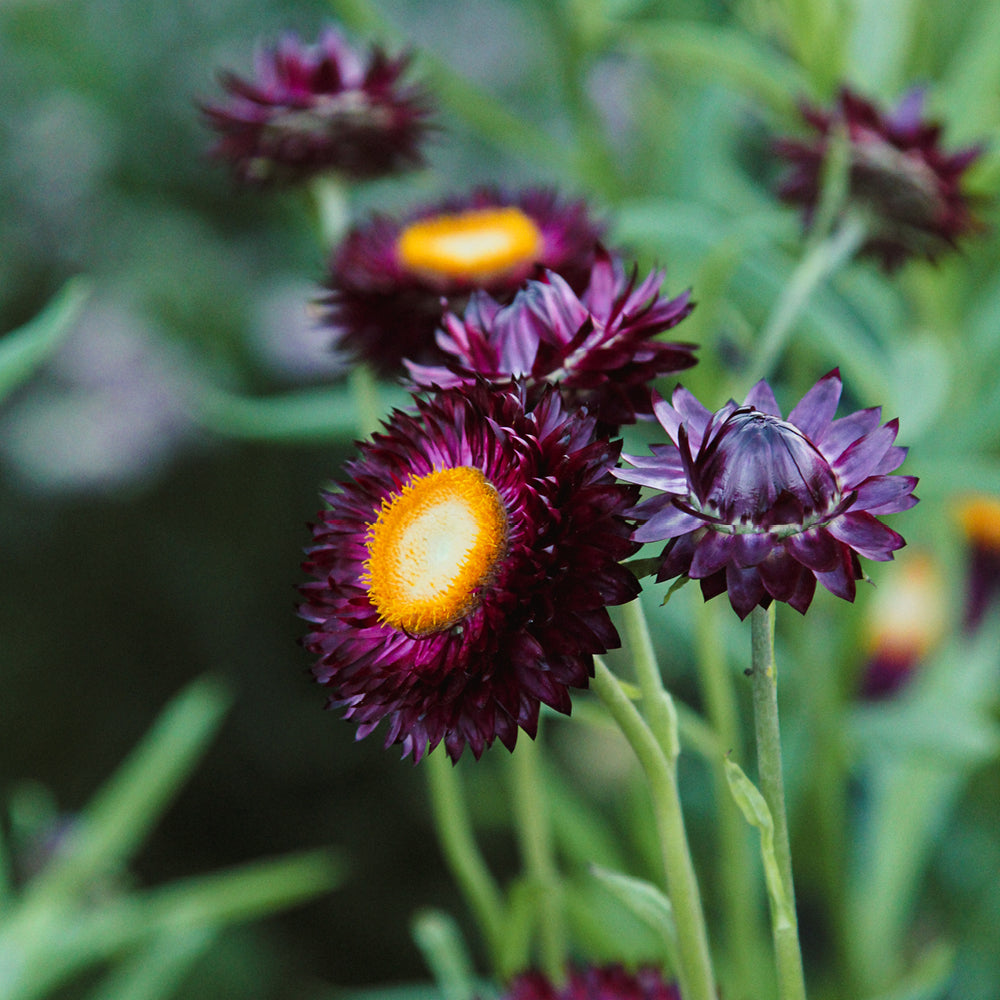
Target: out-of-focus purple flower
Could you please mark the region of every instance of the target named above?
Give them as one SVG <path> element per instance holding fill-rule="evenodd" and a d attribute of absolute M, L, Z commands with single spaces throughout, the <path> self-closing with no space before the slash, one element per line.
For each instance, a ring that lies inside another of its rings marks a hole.
<path fill-rule="evenodd" d="M 557 385 L 571 407 L 586 407 L 603 428 L 613 429 L 636 420 L 636 414 L 651 414 L 650 382 L 659 376 L 687 369 L 696 363 L 695 345 L 654 339 L 679 323 L 694 309 L 687 292 L 672 300 L 660 294 L 664 272 L 653 272 L 640 284 L 635 271 L 628 275 L 622 262 L 598 246 L 589 283 L 580 295 L 557 273 L 547 270 L 539 280 L 529 280 L 506 307 L 484 291 L 473 294 L 463 318 L 449 312 L 437 337 L 438 346 L 451 358 L 448 366 L 429 366 L 406 362 L 412 378 L 418 385 L 442 387 L 473 382 L 478 377 L 502 383 L 521 376 L 535 389 L 550 383 Z"/>
<path fill-rule="evenodd" d="M 861 215 L 869 231 L 862 249 L 879 259 L 885 270 L 894 270 L 912 255 L 934 260 L 944 251 L 955 247 L 958 238 L 979 227 L 971 212 L 969 199 L 961 188 L 963 174 L 982 152 L 978 146 L 947 154 L 940 145 L 941 124 L 923 118 L 924 91 L 917 88 L 906 94 L 896 109 L 887 114 L 845 86 L 830 110 L 804 105 L 801 114 L 815 132 L 811 139 L 782 139 L 776 143 L 776 151 L 793 165 L 779 188 L 779 196 L 787 202 L 803 206 L 806 223 L 810 224 L 819 201 L 823 175 L 834 137 L 842 131 L 848 144 L 848 205 Z"/>
<path fill-rule="evenodd" d="M 682 387 L 676 388 L 671 405 L 658 398 L 653 411 L 673 443 L 653 445 L 651 457 L 625 457 L 635 468 L 615 470 L 616 476 L 658 491 L 631 512 L 642 522 L 633 537 L 640 542 L 667 540 L 657 579 L 685 576 L 699 580 L 706 600 L 725 592 L 741 619 L 756 606 L 766 607 L 774 600 L 785 602 L 804 614 L 812 601 L 817 580 L 837 596 L 853 602 L 856 580 L 864 578 L 858 556 L 885 562 L 905 542 L 878 518 L 914 506 L 915 477 L 889 475 L 904 461 L 906 449 L 893 445 L 899 424 L 894 420 L 880 427 L 880 407 L 865 410 L 834 420 L 843 384 L 836 369 L 815 384 L 784 420 L 769 385 L 761 379 L 740 406 L 732 400 L 713 415 Z"/>
<path fill-rule="evenodd" d="M 587 687 L 594 656 L 620 644 L 606 607 L 627 602 L 638 594 L 638 581 L 619 562 L 636 551 L 624 513 L 638 497 L 636 488 L 615 482 L 609 471 L 619 455 L 618 445 L 594 436 L 594 420 L 566 410 L 552 388 L 528 411 L 524 385 L 500 387 L 482 383 L 445 390 L 416 404 L 416 413 L 396 412 L 346 469 L 350 478 L 324 497 L 329 506 L 319 514 L 304 567 L 313 580 L 302 587 L 301 615 L 313 625 L 304 645 L 316 658 L 314 677 L 331 691 L 329 704 L 357 723 L 359 739 L 387 720 L 386 745 L 398 744 L 417 761 L 441 741 L 454 761 L 468 744 L 477 759 L 497 738 L 512 750 L 520 728 L 534 737 L 541 703 L 568 714 L 571 688 Z"/>
<path fill-rule="evenodd" d="M 429 129 L 430 102 L 423 90 L 400 82 L 411 60 L 407 54 L 391 59 L 377 45 L 364 54 L 352 47 L 335 27 L 325 27 L 315 45 L 304 45 L 294 33 L 286 33 L 275 47 L 258 51 L 255 77 L 249 80 L 227 71 L 220 78 L 230 100 L 225 104 L 203 104 L 204 119 L 220 136 L 212 155 L 229 163 L 240 180 L 250 183 L 302 181 L 321 173 L 334 172 L 353 180 L 376 178 L 419 166 L 422 162 L 421 143 Z"/>
<path fill-rule="evenodd" d="M 0 455 L 24 486 L 43 492 L 110 492 L 151 482 L 161 473 L 178 451 L 199 439 L 190 411 L 190 399 L 199 378 L 185 353 L 155 332 L 143 319 L 125 305 L 108 301 L 91 303 L 69 337 L 38 378 L 6 406 L 0 417 Z"/>
<path fill-rule="evenodd" d="M 965 497 L 957 509 L 957 517 L 966 539 L 969 551 L 969 572 L 964 622 L 967 629 L 972 630 L 978 627 L 991 608 L 995 607 L 1000 597 L 1000 497 L 982 494 Z"/>
<path fill-rule="evenodd" d="M 572 967 L 563 983 L 557 985 L 542 973 L 534 971 L 519 974 L 511 982 L 500 1000 L 682 1000 L 677 985 L 667 981 L 659 970 L 651 967 L 642 967 L 632 973 L 619 964 L 601 966 L 587 965 Z"/>
<path fill-rule="evenodd" d="M 379 215 L 352 230 L 331 260 L 327 319 L 342 346 L 387 375 L 402 373 L 404 357 L 422 363 L 439 363 L 449 359 L 435 344 L 435 333 L 446 311 L 463 312 L 471 294 L 480 288 L 502 304 L 510 301 L 526 279 L 541 274 L 545 268 L 558 272 L 574 291 L 581 291 L 589 282 L 595 246 L 604 228 L 592 219 L 583 201 L 565 202 L 552 190 L 530 189 L 512 195 L 493 188 L 478 188 L 466 197 L 455 197 L 418 209 L 401 220 Z"/>

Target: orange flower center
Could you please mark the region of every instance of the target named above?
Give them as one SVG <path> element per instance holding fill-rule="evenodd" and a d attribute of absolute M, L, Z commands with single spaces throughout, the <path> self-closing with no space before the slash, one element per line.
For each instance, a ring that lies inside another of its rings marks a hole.
<path fill-rule="evenodd" d="M 969 542 L 974 545 L 1000 552 L 1000 498 L 983 495 L 969 497 L 958 506 L 957 513 L 958 521 Z"/>
<path fill-rule="evenodd" d="M 383 623 L 419 636 L 447 628 L 478 606 L 478 595 L 507 549 L 507 514 L 498 492 L 479 470 L 461 465 L 412 478 L 400 491 L 385 498 L 376 520 L 368 526 L 366 537 L 368 555 L 362 579 Z"/>
<path fill-rule="evenodd" d="M 534 221 L 517 207 L 473 209 L 462 213 L 437 216 L 415 222 L 402 231 L 397 243 L 399 258 L 407 269 L 431 281 L 450 280 L 481 284 L 517 269 L 529 266 L 537 260 L 543 245 L 542 235 Z"/>

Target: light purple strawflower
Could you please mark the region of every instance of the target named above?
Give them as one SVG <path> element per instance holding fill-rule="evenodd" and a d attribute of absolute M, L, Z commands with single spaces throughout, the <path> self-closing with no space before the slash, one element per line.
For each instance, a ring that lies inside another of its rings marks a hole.
<path fill-rule="evenodd" d="M 941 124 L 923 118 L 924 90 L 915 88 L 906 94 L 895 110 L 887 114 L 845 86 L 830 110 L 804 105 L 801 114 L 816 134 L 808 139 L 782 139 L 776 143 L 776 152 L 793 165 L 778 191 L 783 200 L 803 207 L 806 223 L 810 225 L 819 202 L 822 180 L 834 136 L 843 128 L 848 144 L 848 205 L 861 214 L 868 229 L 863 251 L 877 258 L 888 272 L 897 268 L 912 255 L 934 260 L 944 251 L 955 247 L 958 238 L 981 226 L 972 216 L 969 197 L 961 190 L 962 175 L 983 152 L 978 145 L 947 154 L 940 146 Z"/>
<path fill-rule="evenodd" d="M 635 468 L 614 471 L 618 477 L 659 491 L 631 511 L 641 522 L 633 537 L 640 542 L 667 540 L 658 574 L 659 581 L 684 576 L 699 580 L 706 600 L 724 592 L 742 619 L 756 606 L 766 607 L 774 600 L 786 602 L 804 614 L 812 600 L 817 580 L 837 596 L 853 602 L 856 580 L 863 578 L 859 557 L 885 562 L 905 543 L 902 537 L 879 520 L 879 516 L 906 510 L 915 504 L 915 477 L 889 475 L 903 462 L 907 450 L 894 444 L 899 424 L 895 419 L 880 427 L 880 408 L 870 408 L 834 420 L 842 388 L 838 369 L 818 381 L 784 420 L 768 383 L 761 379 L 740 406 L 732 400 L 713 415 L 681 386 L 673 394 L 672 405 L 658 398 L 653 411 L 673 443 L 652 446 L 652 457 L 625 457 Z"/>
<path fill-rule="evenodd" d="M 297 182 L 325 172 L 335 172 L 354 181 L 375 178 L 419 166 L 423 161 L 420 145 L 429 128 L 430 102 L 422 89 L 400 83 L 410 61 L 408 53 L 391 59 L 376 45 L 365 55 L 351 46 L 336 28 L 326 27 L 315 45 L 304 45 L 294 33 L 286 33 L 275 47 L 257 52 L 255 79 L 245 79 L 233 73 L 221 73 L 221 82 L 231 98 L 228 104 L 206 104 L 201 107 L 208 125 L 220 134 L 212 155 L 229 162 L 237 176 L 246 183 Z"/>
<path fill-rule="evenodd" d="M 594 436 L 594 420 L 566 410 L 552 388 L 528 411 L 524 385 L 498 387 L 482 383 L 445 390 L 416 403 L 416 413 L 397 411 L 347 467 L 348 479 L 324 497 L 329 507 L 319 513 L 304 568 L 314 580 L 302 587 L 301 615 L 313 625 L 303 644 L 316 658 L 313 675 L 330 690 L 329 704 L 357 723 L 359 739 L 387 721 L 386 745 L 397 744 L 416 761 L 441 741 L 454 761 L 467 744 L 477 759 L 496 739 L 512 750 L 520 728 L 534 737 L 541 703 L 568 714 L 571 688 L 585 688 L 594 672 L 593 656 L 620 644 L 606 606 L 625 603 L 638 595 L 638 581 L 620 562 L 636 551 L 624 513 L 638 498 L 637 488 L 615 482 L 610 472 L 621 445 Z"/>
<path fill-rule="evenodd" d="M 473 382 L 478 376 L 500 384 L 522 376 L 532 388 L 555 383 L 570 406 L 588 408 L 603 428 L 614 429 L 652 412 L 649 383 L 659 376 L 687 369 L 696 363 L 693 344 L 662 341 L 655 336 L 679 324 L 694 309 L 687 292 L 672 300 L 659 293 L 666 275 L 658 270 L 639 283 L 635 269 L 628 275 L 621 260 L 598 246 L 587 289 L 578 295 L 562 276 L 548 269 L 538 280 L 529 280 L 507 306 L 485 292 L 474 293 L 463 317 L 449 312 L 437 336 L 437 344 L 450 358 L 448 366 L 429 366 L 405 362 L 417 386 L 449 386 Z"/>

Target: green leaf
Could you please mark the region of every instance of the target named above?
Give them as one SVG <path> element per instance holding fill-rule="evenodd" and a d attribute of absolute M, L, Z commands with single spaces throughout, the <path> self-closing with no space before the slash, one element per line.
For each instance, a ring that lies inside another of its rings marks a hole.
<path fill-rule="evenodd" d="M 207 678 L 194 682 L 167 706 L 145 737 L 79 816 L 63 850 L 29 886 L 23 904 L 26 915 L 46 909 L 61 899 L 66 900 L 85 890 L 103 875 L 116 872 L 131 857 L 196 766 L 228 708 L 229 697 L 220 683 Z"/>
<path fill-rule="evenodd" d="M 774 827 L 771 812 L 762 794 L 733 760 L 727 757 L 724 763 L 726 777 L 734 800 L 747 821 L 759 831 L 761 854 L 768 893 L 771 900 L 775 933 L 786 931 L 794 925 L 794 916 L 791 905 L 783 886 L 774 846 Z"/>
<path fill-rule="evenodd" d="M 415 916 L 411 925 L 412 934 L 441 991 L 444 1000 L 474 1000 L 476 993 L 473 965 L 459 927 L 452 917 L 440 910 L 423 910 Z"/>
<path fill-rule="evenodd" d="M 205 428 L 221 435 L 243 439 L 276 442 L 346 441 L 364 435 L 360 425 L 365 416 L 359 412 L 351 387 L 345 384 L 326 388 L 302 390 L 284 395 L 268 397 L 249 397 L 232 394 L 217 387 L 205 388 L 194 401 L 193 418 Z M 397 386 L 379 386 L 379 404 L 387 408 L 404 405 L 410 396 Z"/>
<path fill-rule="evenodd" d="M 668 960 L 672 968 L 678 968 L 678 947 L 676 925 L 672 906 L 669 899 L 658 887 L 647 881 L 594 865 L 590 869 L 592 875 L 614 896 L 662 938 L 666 947 Z"/>
<path fill-rule="evenodd" d="M 699 74 L 713 81 L 723 80 L 760 101 L 782 116 L 792 116 L 796 100 L 809 89 L 805 78 L 795 64 L 745 31 L 728 26 L 672 21 L 660 24 L 643 22 L 623 29 L 618 35 L 620 46 L 630 52 L 656 61 L 668 72 L 679 74 Z"/>
<path fill-rule="evenodd" d="M 89 285 L 81 278 L 70 280 L 55 297 L 36 317 L 20 328 L 0 337 L 0 401 L 28 378 L 48 359 L 64 340 L 77 320 L 90 291 Z"/>
<path fill-rule="evenodd" d="M 179 986 L 189 972 L 192 965 L 200 958 L 216 939 L 216 932 L 206 928 L 197 928 L 159 936 L 108 974 L 87 996 L 86 1000 L 164 1000 L 176 994 Z"/>

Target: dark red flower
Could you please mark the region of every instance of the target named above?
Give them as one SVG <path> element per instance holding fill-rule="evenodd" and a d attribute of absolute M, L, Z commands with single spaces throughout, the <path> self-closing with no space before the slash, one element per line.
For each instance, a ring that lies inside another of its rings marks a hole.
<path fill-rule="evenodd" d="M 786 202 L 803 206 L 807 224 L 811 222 L 819 201 L 822 178 L 834 136 L 843 129 L 849 146 L 848 205 L 861 216 L 869 231 L 862 249 L 879 259 L 886 270 L 893 270 L 912 255 L 934 260 L 941 252 L 955 247 L 958 238 L 979 227 L 961 187 L 963 173 L 982 152 L 978 146 L 947 153 L 940 147 L 941 124 L 922 118 L 924 95 L 922 90 L 911 90 L 892 113 L 884 114 L 872 103 L 844 87 L 831 110 L 804 105 L 801 113 L 816 134 L 810 140 L 782 139 L 775 148 L 793 167 L 779 188 L 779 194 Z"/>
<path fill-rule="evenodd" d="M 627 275 L 623 263 L 599 246 L 586 290 L 578 295 L 560 275 L 548 270 L 537 280 L 529 280 L 506 307 L 485 292 L 474 293 L 462 319 L 453 313 L 446 315 L 436 343 L 451 358 L 448 366 L 427 366 L 406 362 L 416 384 L 441 387 L 471 382 L 478 377 L 501 383 L 521 376 L 533 387 L 556 384 L 571 407 L 586 407 L 603 427 L 613 431 L 623 424 L 635 422 L 636 414 L 651 414 L 650 381 L 695 365 L 694 344 L 659 341 L 656 336 L 680 323 L 694 309 L 687 292 L 672 300 L 660 295 L 664 272 L 654 272 L 639 284 L 635 270 Z"/>
<path fill-rule="evenodd" d="M 681 386 L 673 393 L 673 406 L 658 398 L 653 411 L 673 443 L 652 446 L 652 457 L 625 457 L 636 468 L 615 470 L 618 477 L 659 491 L 631 512 L 642 522 L 633 537 L 640 542 L 668 540 L 657 577 L 661 581 L 682 575 L 699 580 L 706 600 L 724 592 L 742 619 L 757 605 L 767 607 L 773 599 L 786 602 L 804 614 L 812 600 L 817 580 L 836 595 L 853 602 L 856 580 L 863 578 L 859 557 L 887 561 L 905 540 L 877 518 L 915 505 L 915 477 L 889 475 L 903 462 L 907 450 L 894 445 L 898 421 L 879 426 L 880 408 L 871 408 L 834 420 L 842 386 L 836 369 L 810 389 L 785 421 L 768 383 L 758 381 L 741 406 L 731 401 L 713 415 Z"/>
<path fill-rule="evenodd" d="M 964 497 L 957 509 L 957 517 L 964 534 L 968 548 L 969 568 L 964 624 L 969 631 L 977 629 L 990 610 L 1000 602 L 1000 497 L 983 494 L 977 494 Z"/>
<path fill-rule="evenodd" d="M 682 1000 L 676 984 L 667 982 L 660 971 L 651 967 L 643 967 L 631 973 L 619 965 L 572 967 L 562 985 L 556 985 L 540 972 L 526 972 L 514 978 L 500 1000 Z"/>
<path fill-rule="evenodd" d="M 571 688 L 587 687 L 595 655 L 619 645 L 606 605 L 626 603 L 638 594 L 638 582 L 619 562 L 636 551 L 623 512 L 635 502 L 638 490 L 615 482 L 609 471 L 619 455 L 619 445 L 594 436 L 594 420 L 564 410 L 557 391 L 549 390 L 529 412 L 523 384 L 500 388 L 481 383 L 447 390 L 416 403 L 416 413 L 397 412 L 347 468 L 350 478 L 324 497 L 329 506 L 319 514 L 305 568 L 315 580 L 302 588 L 301 615 L 314 625 L 304 644 L 317 658 L 313 673 L 331 692 L 329 703 L 357 723 L 359 739 L 387 720 L 386 746 L 397 743 L 416 760 L 442 740 L 454 761 L 467 743 L 477 758 L 497 738 L 512 750 L 519 727 L 534 736 L 540 704 L 569 713 Z"/>
<path fill-rule="evenodd" d="M 547 268 L 559 273 L 573 290 L 582 290 L 589 281 L 594 249 L 604 227 L 592 220 L 584 201 L 564 202 L 551 190 L 532 189 L 510 195 L 493 188 L 479 188 L 466 197 L 447 199 L 437 204 L 419 208 L 402 220 L 376 214 L 367 224 L 352 229 L 330 264 L 327 320 L 337 334 L 339 345 L 371 363 L 381 374 L 401 374 L 404 357 L 419 362 L 442 362 L 448 358 L 435 344 L 435 333 L 446 311 L 462 312 L 474 290 L 484 290 L 501 303 L 509 302 L 525 280 Z"/>
<path fill-rule="evenodd" d="M 231 98 L 228 104 L 202 106 L 207 124 L 221 135 L 212 154 L 229 162 L 239 179 L 251 183 L 300 181 L 324 172 L 335 172 L 354 180 L 375 178 L 421 165 L 420 144 L 429 127 L 430 103 L 424 91 L 400 83 L 411 59 L 407 54 L 391 59 L 377 46 L 364 55 L 352 48 L 337 30 L 327 26 L 314 46 L 303 45 L 294 33 L 285 34 L 276 47 L 258 52 L 255 79 L 249 80 L 228 72 L 221 75 L 221 82 Z"/>

